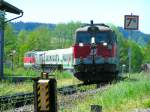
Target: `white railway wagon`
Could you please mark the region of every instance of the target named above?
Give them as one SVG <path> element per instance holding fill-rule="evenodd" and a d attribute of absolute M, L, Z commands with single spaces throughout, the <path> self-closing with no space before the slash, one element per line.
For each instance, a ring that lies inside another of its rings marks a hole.
<path fill-rule="evenodd" d="M 52 65 L 57 66 L 62 66 L 64 70 L 65 69 L 73 69 L 73 53 L 72 49 L 73 51 L 72 47 L 70 48 L 63 49 L 59 49 L 53 50 L 45 51 L 44 56 L 44 63 L 42 64 L 49 65 L 54 66 Z"/>

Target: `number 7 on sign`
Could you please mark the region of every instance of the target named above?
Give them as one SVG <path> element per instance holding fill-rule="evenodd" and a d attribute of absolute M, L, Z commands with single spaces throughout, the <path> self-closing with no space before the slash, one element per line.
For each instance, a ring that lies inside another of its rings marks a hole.
<path fill-rule="evenodd" d="M 125 24 L 124 28 L 126 29 L 133 30 L 138 30 L 138 21 L 139 17 L 134 15 L 135 16 L 131 15 L 125 15 Z"/>
<path fill-rule="evenodd" d="M 134 18 L 130 18 L 126 19 L 129 20 L 129 21 L 127 25 L 127 27 L 130 26 L 131 22 Z"/>

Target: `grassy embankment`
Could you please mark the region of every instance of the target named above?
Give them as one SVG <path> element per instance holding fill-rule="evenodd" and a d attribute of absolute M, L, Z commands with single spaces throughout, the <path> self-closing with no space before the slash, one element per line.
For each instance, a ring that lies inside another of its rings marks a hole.
<path fill-rule="evenodd" d="M 18 68 L 14 69 L 13 73 L 12 70 L 7 68 L 4 69 L 5 76 L 10 76 L 14 77 L 12 76 L 18 77 L 16 76 L 21 77 L 23 76 L 24 77 L 40 77 L 41 73 L 41 71 L 30 69 Z M 64 85 L 76 84 L 76 82 L 79 83 L 79 81 L 77 81 L 74 77 L 72 73 L 66 72 L 59 72 L 57 71 L 52 74 L 48 74 L 51 75 L 55 75 L 53 76 L 57 79 L 58 83 L 58 87 L 60 87 Z"/>
<path fill-rule="evenodd" d="M 20 83 L 14 83 L 10 81 L 0 81 L 0 96 L 3 95 L 7 95 L 23 92 L 32 92 L 33 90 L 33 81 L 28 81 Z M 54 75 L 53 78 L 54 76 L 57 80 L 57 87 L 60 87 L 73 84 L 79 83 L 79 81 L 73 77 L 73 75 L 67 72 L 54 72 L 53 75 Z M 21 73 L 21 72 L 25 74 L 28 73 L 27 75 L 28 77 L 28 74 L 33 74 L 35 76 L 34 74 L 37 74 L 35 75 L 40 76 L 40 72 L 35 71 L 31 70 L 26 71 L 22 69 L 17 73 Z"/>
<path fill-rule="evenodd" d="M 0 81 L 0 96 L 5 95 L 11 95 L 16 93 L 20 93 L 31 92 L 33 90 L 32 83 L 32 82 L 17 83 L 13 83 L 6 81 Z"/>
<path fill-rule="evenodd" d="M 24 76 L 28 77 L 39 76 L 40 75 L 40 71 L 31 69 L 26 69 L 19 67 L 21 68 L 14 68 L 13 70 L 9 68 L 6 68 L 5 66 L 4 71 L 5 76 Z"/>
<path fill-rule="evenodd" d="M 13 73 L 12 70 L 7 68 L 4 69 L 5 76 L 10 76 L 14 77 L 12 76 L 19 77 L 23 77 L 21 76 L 26 77 L 40 77 L 41 75 L 41 71 L 40 71 L 36 69 L 35 70 L 31 69 L 18 68 L 14 69 Z M 59 83 L 58 82 L 58 87 L 60 87 L 62 85 L 66 85 L 74 83 L 76 83 L 76 81 L 78 82 L 74 77 L 72 73 L 66 72 L 61 72 L 55 71 L 57 72 L 52 72 L 54 73 L 48 75 L 51 76 L 51 75 L 55 77 Z"/>
<path fill-rule="evenodd" d="M 76 112 L 90 112 L 90 105 L 94 105 L 93 104 L 97 105 L 101 105 L 103 109 L 103 112 L 129 112 L 135 109 L 136 108 L 145 108 L 150 107 L 150 74 L 147 74 L 141 73 L 139 74 L 132 74 L 129 79 L 127 79 L 123 81 L 121 81 L 115 84 L 110 85 L 105 91 L 100 92 L 96 94 L 84 96 L 84 97 L 76 99 L 77 100 L 72 101 L 72 104 L 74 104 L 72 108 L 64 110 L 66 112 L 71 112 L 69 111 Z"/>

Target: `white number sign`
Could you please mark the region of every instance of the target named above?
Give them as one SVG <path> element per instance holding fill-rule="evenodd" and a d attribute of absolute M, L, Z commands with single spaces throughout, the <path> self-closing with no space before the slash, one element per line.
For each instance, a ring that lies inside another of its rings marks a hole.
<path fill-rule="evenodd" d="M 135 15 L 125 15 L 124 22 L 124 29 L 133 30 L 138 30 L 139 18 L 139 16 Z"/>

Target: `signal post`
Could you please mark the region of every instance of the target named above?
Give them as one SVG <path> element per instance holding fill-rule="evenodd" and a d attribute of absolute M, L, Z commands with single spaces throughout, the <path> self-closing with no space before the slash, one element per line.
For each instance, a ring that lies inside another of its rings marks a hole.
<path fill-rule="evenodd" d="M 57 112 L 57 94 L 56 85 L 57 87 L 56 79 L 54 78 L 48 78 L 48 73 L 46 73 L 42 72 L 41 74 L 41 78 L 35 78 L 34 81 L 33 90 L 34 88 L 34 112 Z"/>
<path fill-rule="evenodd" d="M 131 39 L 132 34 L 132 30 L 138 30 L 139 26 L 139 16 L 137 15 L 133 15 L 131 12 L 131 15 L 125 15 L 124 18 L 124 28 L 125 30 L 129 30 L 130 32 L 129 40 L 130 39 Z M 131 60 L 132 50 L 130 44 L 129 46 L 128 52 L 129 64 L 129 75 L 131 72 Z"/>

